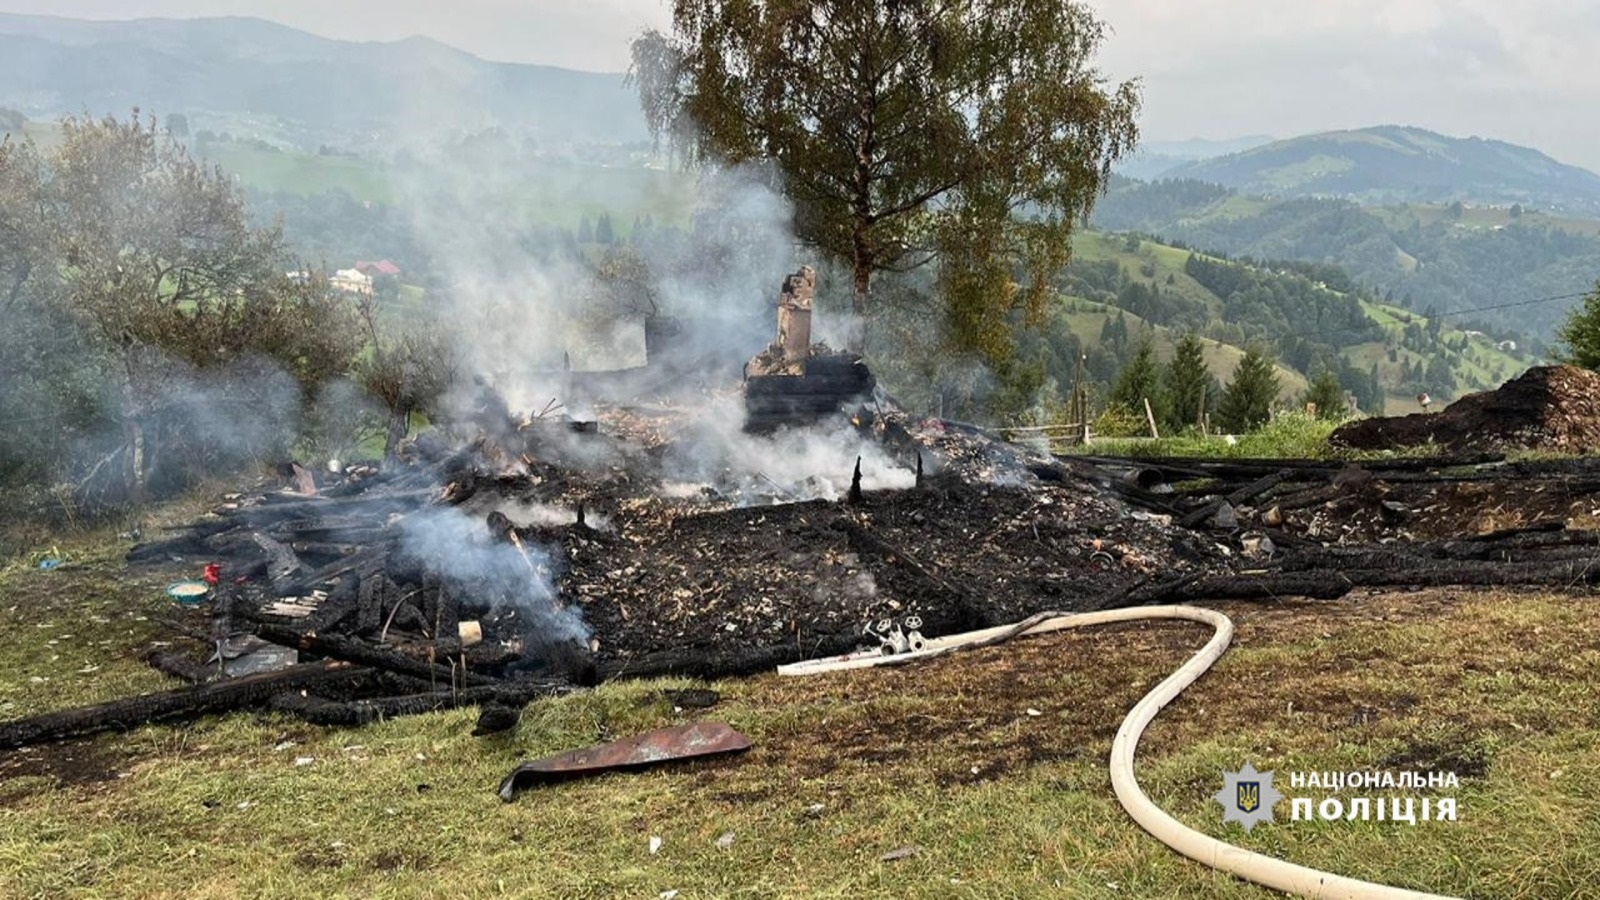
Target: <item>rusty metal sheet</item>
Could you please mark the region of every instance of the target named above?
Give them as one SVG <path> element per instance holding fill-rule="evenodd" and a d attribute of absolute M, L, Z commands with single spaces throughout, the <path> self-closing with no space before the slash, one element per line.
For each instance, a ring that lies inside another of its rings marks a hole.
<path fill-rule="evenodd" d="M 748 738 L 725 723 L 717 722 L 700 722 L 660 729 L 606 744 L 571 751 L 520 764 L 500 783 L 499 794 L 504 801 L 511 801 L 517 791 L 540 784 L 592 775 L 615 770 L 638 769 L 666 762 L 739 752 L 751 747 Z"/>

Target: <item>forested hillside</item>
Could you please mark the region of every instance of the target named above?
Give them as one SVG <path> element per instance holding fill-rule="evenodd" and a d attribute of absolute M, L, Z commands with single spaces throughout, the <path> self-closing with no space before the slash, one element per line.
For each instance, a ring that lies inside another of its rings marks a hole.
<path fill-rule="evenodd" d="M 1450 314 L 1455 322 L 1472 329 L 1515 331 L 1546 342 L 1581 293 L 1593 284 L 1600 267 L 1600 222 L 1559 218 L 1514 206 L 1501 209 L 1451 205 L 1368 208 L 1346 200 L 1307 198 L 1267 200 L 1191 179 L 1149 183 L 1121 180 L 1094 210 L 1096 227 L 1150 233 L 1197 248 L 1259 259 L 1283 259 L 1335 264 L 1390 302 L 1418 311 Z"/>

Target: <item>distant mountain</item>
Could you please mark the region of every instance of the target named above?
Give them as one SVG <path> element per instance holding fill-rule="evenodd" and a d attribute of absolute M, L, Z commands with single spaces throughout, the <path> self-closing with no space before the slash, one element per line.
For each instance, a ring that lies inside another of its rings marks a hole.
<path fill-rule="evenodd" d="M 1144 180 L 1154 180 L 1189 162 L 1207 159 L 1247 150 L 1273 142 L 1274 138 L 1267 135 L 1251 135 L 1242 137 L 1216 140 L 1196 138 L 1180 141 L 1141 141 L 1135 153 L 1116 167 L 1117 174 Z"/>
<path fill-rule="evenodd" d="M 1140 151 L 1186 160 L 1202 160 L 1245 151 L 1274 142 L 1275 138 L 1269 135 L 1259 134 L 1223 139 L 1212 139 L 1194 138 L 1178 141 L 1145 141 L 1140 143 Z"/>
<path fill-rule="evenodd" d="M 1185 164 L 1162 172 L 1160 176 L 1210 182 L 1268 197 L 1340 197 L 1367 204 L 1463 202 L 1467 204 L 1507 206 L 1517 204 L 1565 215 L 1600 217 L 1600 174 L 1558 162 L 1535 150 L 1495 140 L 1449 137 L 1415 127 L 1383 126 L 1357 130 L 1326 132 L 1279 141 L 1239 152 Z"/>
<path fill-rule="evenodd" d="M 456 134 L 497 127 L 544 145 L 593 142 L 622 143 L 648 139 L 638 102 L 620 74 L 599 74 L 541 66 L 489 62 L 429 39 L 414 38 L 393 42 L 351 42 L 326 39 L 258 19 L 235 18 L 92 21 L 0 14 L 0 104 L 38 120 L 71 114 L 127 116 L 133 107 L 165 117 L 182 113 L 192 129 L 228 130 L 311 150 L 323 145 L 356 150 L 394 148 L 414 137 Z"/>

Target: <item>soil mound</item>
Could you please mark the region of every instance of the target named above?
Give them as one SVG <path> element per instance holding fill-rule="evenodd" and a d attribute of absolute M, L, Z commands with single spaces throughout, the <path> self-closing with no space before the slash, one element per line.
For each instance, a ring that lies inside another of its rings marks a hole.
<path fill-rule="evenodd" d="M 1435 443 L 1454 451 L 1495 451 L 1520 448 L 1582 453 L 1600 451 L 1600 373 L 1571 366 L 1535 367 L 1497 389 L 1465 396 L 1437 413 L 1421 413 L 1398 417 L 1378 417 L 1351 422 L 1335 430 L 1329 440 L 1336 445 L 1365 450 L 1381 450 Z"/>

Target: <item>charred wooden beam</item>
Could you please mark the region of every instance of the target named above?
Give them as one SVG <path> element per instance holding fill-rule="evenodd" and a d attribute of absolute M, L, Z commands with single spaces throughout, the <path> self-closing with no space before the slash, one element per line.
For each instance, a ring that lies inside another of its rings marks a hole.
<path fill-rule="evenodd" d="M 156 670 L 192 684 L 204 683 L 219 674 L 217 667 L 202 663 L 184 654 L 167 651 L 156 651 L 146 657 L 147 663 Z"/>
<path fill-rule="evenodd" d="M 427 680 L 431 683 L 449 685 L 456 684 L 469 686 L 493 684 L 496 679 L 459 667 L 453 670 L 449 666 L 421 660 L 338 634 L 303 633 L 280 625 L 261 623 L 256 626 L 257 635 L 267 641 L 347 662 Z"/>
<path fill-rule="evenodd" d="M 298 692 L 281 693 L 270 702 L 273 709 L 295 715 L 312 724 L 326 726 L 355 727 L 383 719 L 492 703 L 519 708 L 538 698 L 559 695 L 581 689 L 573 685 L 554 682 L 518 681 L 456 690 L 444 690 L 390 697 L 344 701 L 334 701 Z"/>
<path fill-rule="evenodd" d="M 859 629 L 851 629 L 802 643 L 787 643 L 777 646 L 742 648 L 727 650 L 692 648 L 665 651 L 639 656 L 605 661 L 598 668 L 599 679 L 603 681 L 668 677 L 688 677 L 710 679 L 741 676 L 771 671 L 776 666 L 811 658 L 848 652 L 867 642 Z"/>
<path fill-rule="evenodd" d="M 292 666 L 283 670 L 208 683 L 35 716 L 0 724 L 0 750 L 113 731 L 119 731 L 153 723 L 191 720 L 208 714 L 227 712 L 262 704 L 284 691 L 306 689 L 333 681 L 360 678 L 364 671 L 338 660 Z"/>
<path fill-rule="evenodd" d="M 1225 503 L 1235 507 L 1247 503 L 1276 486 L 1292 474 L 1287 470 L 1282 470 L 1259 477 L 1255 480 L 1184 515 L 1178 521 L 1179 525 L 1186 528 L 1194 528 L 1211 519 Z"/>

